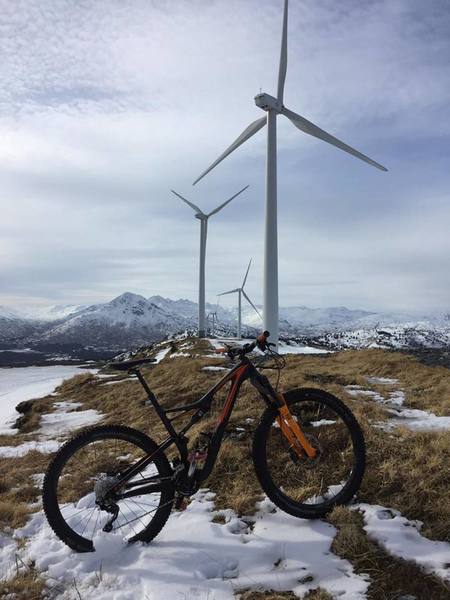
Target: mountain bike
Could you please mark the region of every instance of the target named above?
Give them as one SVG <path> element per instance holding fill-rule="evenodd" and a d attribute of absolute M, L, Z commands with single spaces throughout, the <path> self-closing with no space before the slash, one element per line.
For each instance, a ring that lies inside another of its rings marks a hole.
<path fill-rule="evenodd" d="M 49 523 L 58 537 L 70 547 L 79 552 L 94 551 L 94 539 L 101 532 L 119 532 L 129 542 L 141 541 L 149 542 L 161 531 L 174 507 L 180 509 L 207 479 L 214 467 L 230 417 L 243 382 L 248 381 L 256 388 L 266 406 L 253 435 L 252 454 L 255 471 L 262 489 L 277 507 L 296 517 L 312 519 L 322 517 L 336 505 L 347 503 L 359 489 L 365 469 L 365 444 L 361 428 L 349 408 L 335 396 L 319 389 L 300 388 L 282 393 L 278 391 L 280 372 L 286 362 L 268 342 L 269 332 L 263 332 L 254 342 L 238 347 L 226 346 L 218 351 L 234 362 L 226 374 L 197 401 L 165 409 L 158 401 L 140 370 L 141 366 L 155 361 L 147 358 L 111 363 L 112 368 L 134 374 L 145 389 L 148 401 L 167 430 L 167 437 L 160 445 L 140 431 L 121 425 L 95 426 L 81 432 L 62 446 L 48 466 L 43 485 L 43 505 Z M 215 394 L 228 383 L 229 388 L 214 430 L 202 433 L 193 449 L 189 449 L 187 432 L 210 412 Z M 278 381 L 274 388 L 262 371 L 265 367 L 278 370 Z M 191 418 L 178 432 L 172 421 L 181 415 Z M 172 446 L 177 456 L 169 462 L 165 452 Z M 256 349 L 258 356 L 247 356 Z"/>

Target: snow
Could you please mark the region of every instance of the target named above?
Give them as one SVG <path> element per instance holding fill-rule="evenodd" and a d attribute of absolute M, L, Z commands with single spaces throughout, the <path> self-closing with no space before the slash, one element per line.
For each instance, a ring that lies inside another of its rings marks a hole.
<path fill-rule="evenodd" d="M 377 505 L 358 504 L 355 508 L 362 512 L 364 517 L 364 528 L 368 535 L 383 547 L 393 556 L 416 563 L 428 573 L 436 574 L 443 579 L 450 582 L 450 544 L 446 542 L 429 540 L 420 534 L 420 529 L 423 524 L 419 521 L 411 521 L 402 516 L 399 511 Z"/>
<path fill-rule="evenodd" d="M 79 402 L 61 401 L 53 404 L 55 411 L 41 416 L 41 426 L 38 432 L 39 441 L 28 441 L 15 446 L 0 446 L 0 457 L 7 458 L 21 457 L 33 450 L 45 453 L 56 452 L 63 443 L 54 439 L 63 435 L 71 432 L 80 427 L 94 424 L 101 420 L 103 415 L 97 411 L 91 409 L 82 411 L 72 412 L 83 405 Z"/>
<path fill-rule="evenodd" d="M 371 376 L 373 377 L 366 377 L 366 379 L 369 383 L 381 385 L 395 385 L 399 383 L 398 379 L 391 378 L 379 377 Z"/>
<path fill-rule="evenodd" d="M 57 402 L 53 405 L 58 409 L 54 412 L 46 414 L 42 414 L 40 432 L 41 436 L 50 437 L 57 437 L 71 432 L 76 429 L 84 426 L 97 424 L 104 416 L 96 410 L 92 409 L 82 411 L 72 412 L 81 405 L 74 402 Z"/>
<path fill-rule="evenodd" d="M 33 441 L 25 442 L 16 446 L 0 446 L 0 458 L 14 458 L 21 457 L 33 450 L 43 453 L 47 453 L 56 452 L 62 444 L 54 440 L 50 440 L 46 441 Z"/>
<path fill-rule="evenodd" d="M 387 428 L 391 428 L 397 426 L 404 426 L 413 431 L 436 431 L 450 429 L 450 416 L 439 416 L 433 413 L 417 409 L 402 409 L 398 410 L 390 409 L 389 411 L 397 416 L 389 420 Z"/>
<path fill-rule="evenodd" d="M 367 396 L 382 405 L 394 417 L 385 422 L 376 423 L 375 425 L 382 429 L 389 430 L 398 426 L 403 426 L 413 431 L 436 431 L 450 429 L 450 416 L 439 416 L 431 412 L 417 409 L 413 409 L 404 407 L 405 398 L 405 394 L 403 390 L 395 389 L 387 392 L 389 397 L 385 398 L 373 390 L 364 389 L 357 385 L 350 385 L 345 387 L 345 391 L 350 395 L 355 397 L 360 396 Z M 381 385 L 394 386 L 399 383 L 397 379 L 393 379 L 372 377 L 366 377 L 367 381 Z"/>
<path fill-rule="evenodd" d="M 129 378 L 124 378 L 111 380 L 100 384 L 100 387 L 113 385 L 120 384 L 125 382 L 129 382 L 131 381 L 135 382 L 138 380 L 134 377 L 127 377 Z"/>
<path fill-rule="evenodd" d="M 46 396 L 65 380 L 77 374 L 89 372 L 96 373 L 95 369 L 87 370 L 72 366 L 46 366 L 42 367 L 0 368 L 0 434 L 7 435 L 17 433 L 17 429 L 12 429 L 12 425 L 20 415 L 15 409 L 16 405 L 22 401 Z"/>
<path fill-rule="evenodd" d="M 287 344 L 283 342 L 279 343 L 278 353 L 283 354 L 327 354 L 332 351 L 328 350 L 307 346 L 304 346 L 291 344 Z"/>
<path fill-rule="evenodd" d="M 295 343 L 288 344 L 280 340 L 278 351 L 281 354 L 326 354 L 331 351 L 313 347 L 299 345 Z M 234 346 L 238 346 L 254 342 L 254 338 L 243 339 L 233 338 L 226 338 L 214 339 L 212 338 L 207 340 L 215 350 L 223 348 L 225 343 Z"/>
<path fill-rule="evenodd" d="M 156 364 L 160 363 L 165 357 L 170 350 L 170 347 L 166 347 L 158 351 L 158 353 L 154 356 L 156 362 L 154 363 Z"/>
<path fill-rule="evenodd" d="M 15 538 L 30 537 L 23 550 L 16 550 L 24 562 L 32 560 L 54 586 L 55 580 L 66 583 L 66 591 L 59 595 L 60 600 L 72 598 L 72 590 L 67 589 L 75 582 L 82 599 L 109 600 L 130 600 L 147 597 L 156 600 L 191 597 L 215 600 L 234 600 L 234 591 L 249 588 L 291 590 L 299 596 L 319 586 L 343 600 L 356 600 L 364 598 L 369 584 L 366 577 L 355 574 L 349 562 L 334 555 L 329 548 L 337 530 L 326 522 L 297 519 L 279 510 L 267 499 L 262 502 L 255 517 L 239 518 L 230 510 L 214 512 L 213 495 L 204 490 L 196 494 L 186 511 L 173 513 L 159 536 L 150 544 L 124 544 L 120 535 L 100 533 L 95 539 L 96 553 L 77 554 L 60 542 L 47 524 L 43 511 L 35 513 L 26 526 L 15 533 Z M 12 574 L 15 567 L 10 544 L 6 541 L 0 555 L 5 570 Z M 227 520 L 226 524 L 212 523 L 213 514 L 222 514 Z"/>
<path fill-rule="evenodd" d="M 220 366 L 206 366 L 202 368 L 202 370 L 207 371 L 221 371 L 225 370 L 225 371 L 229 370 L 228 368 Z"/>
<path fill-rule="evenodd" d="M 367 396 L 378 402 L 384 402 L 384 397 L 371 390 L 366 390 L 356 385 L 350 385 L 345 387 L 345 391 L 350 395 L 354 397 L 361 396 Z"/>

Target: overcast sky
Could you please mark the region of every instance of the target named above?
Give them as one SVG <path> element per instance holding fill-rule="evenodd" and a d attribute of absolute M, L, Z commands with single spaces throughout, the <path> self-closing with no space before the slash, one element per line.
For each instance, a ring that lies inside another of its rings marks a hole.
<path fill-rule="evenodd" d="M 256 304 L 262 301 L 265 129 L 232 154 L 194 188 L 191 183 L 251 121 L 263 115 L 252 99 L 261 89 L 275 95 L 279 55 L 282 0 L 116 0 L 28 0 L 14 2 L 2 0 L 0 8 L 0 304 L 16 308 L 32 303 L 90 303 L 109 300 L 124 291 L 197 300 L 199 224 L 191 210 L 168 191 L 173 188 L 208 212 L 246 184 L 251 187 L 210 221 L 207 254 L 207 299 L 240 284 L 250 257 L 254 258 L 246 289 Z M 286 105 L 389 168 L 385 174 L 325 143 L 300 133 L 287 119 L 278 118 L 278 175 L 280 304 L 422 311 L 448 310 L 450 285 L 450 161 L 450 5 L 448 0 L 290 0 Z"/>

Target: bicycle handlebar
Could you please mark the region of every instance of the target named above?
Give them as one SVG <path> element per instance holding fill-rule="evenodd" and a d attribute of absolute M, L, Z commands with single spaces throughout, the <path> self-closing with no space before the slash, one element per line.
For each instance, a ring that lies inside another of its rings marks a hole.
<path fill-rule="evenodd" d="M 251 352 L 257 347 L 262 351 L 265 351 L 268 347 L 277 345 L 273 343 L 267 342 L 267 340 L 270 335 L 269 331 L 265 331 L 258 336 L 254 342 L 245 344 L 241 347 L 234 348 L 225 344 L 225 348 L 216 350 L 217 353 L 227 354 L 229 358 L 233 359 L 238 356 L 241 358 L 247 354 Z"/>

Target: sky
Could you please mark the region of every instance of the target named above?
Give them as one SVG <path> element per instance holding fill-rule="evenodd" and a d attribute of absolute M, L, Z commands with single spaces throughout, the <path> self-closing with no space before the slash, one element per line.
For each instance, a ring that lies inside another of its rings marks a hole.
<path fill-rule="evenodd" d="M 249 258 L 254 258 L 245 289 L 255 303 L 262 302 L 265 153 L 265 129 L 259 132 L 194 187 L 191 183 L 251 122 L 264 115 L 253 101 L 260 89 L 275 96 L 280 47 L 282 0 L 241 0 L 89 0 L 0 0 L 0 305 L 18 309 L 27 305 L 103 303 L 126 291 L 197 300 L 199 224 L 190 208 L 169 192 L 175 190 L 208 212 L 246 185 L 250 188 L 209 221 L 207 256 L 207 300 L 214 302 L 217 294 L 241 284 Z M 278 225 L 280 306 L 344 306 L 363 309 L 429 312 L 449 310 L 450 274 L 450 168 L 450 6 L 447 0 L 290 0 L 288 34 L 288 63 L 284 104 L 390 169 L 385 174 L 337 149 L 298 131 L 286 118 L 278 117 Z M 230 305 L 237 300 L 228 296 L 222 303 Z"/>

